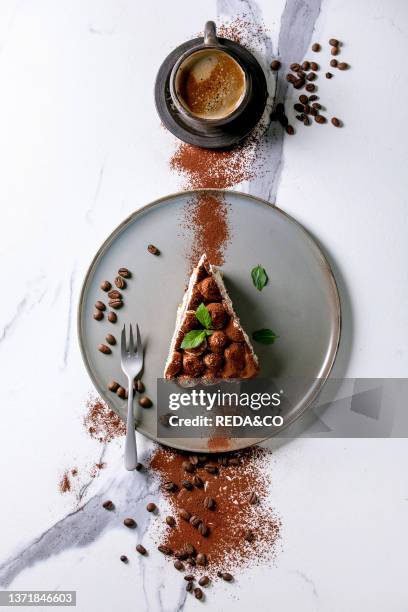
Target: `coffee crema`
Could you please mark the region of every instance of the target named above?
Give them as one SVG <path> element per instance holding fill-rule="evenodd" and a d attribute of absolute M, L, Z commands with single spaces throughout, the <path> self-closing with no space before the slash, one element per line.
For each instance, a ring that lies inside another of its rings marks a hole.
<path fill-rule="evenodd" d="M 176 84 L 177 94 L 181 103 L 191 114 L 203 119 L 222 119 L 227 117 L 237 109 L 245 95 L 246 85 L 246 80 L 244 72 L 240 66 L 228 53 L 215 49 L 205 49 L 192 54 L 180 67 L 177 75 Z"/>

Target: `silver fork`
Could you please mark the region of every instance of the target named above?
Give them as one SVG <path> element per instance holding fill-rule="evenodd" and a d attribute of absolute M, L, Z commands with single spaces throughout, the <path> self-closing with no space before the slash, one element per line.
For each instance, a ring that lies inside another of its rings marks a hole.
<path fill-rule="evenodd" d="M 126 329 L 124 324 L 121 335 L 121 367 L 128 379 L 128 402 L 127 425 L 124 462 L 127 470 L 135 470 L 137 463 L 137 452 L 136 441 L 135 422 L 133 410 L 133 384 L 135 379 L 141 371 L 143 366 L 143 349 L 138 325 L 136 325 L 136 346 L 134 342 L 132 326 L 130 324 L 129 342 L 126 341 Z"/>

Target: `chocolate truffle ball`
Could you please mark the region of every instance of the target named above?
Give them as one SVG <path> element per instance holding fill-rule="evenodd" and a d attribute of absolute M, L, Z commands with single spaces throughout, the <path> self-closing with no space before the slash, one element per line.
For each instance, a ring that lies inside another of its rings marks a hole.
<path fill-rule="evenodd" d="M 221 368 L 223 364 L 223 357 L 221 354 L 213 353 L 209 353 L 204 356 L 203 360 L 206 367 L 210 370 L 217 370 Z"/>
<path fill-rule="evenodd" d="M 222 304 L 218 302 L 214 302 L 207 305 L 207 308 L 210 314 L 212 322 L 211 327 L 213 329 L 221 329 L 225 326 L 227 319 L 227 314 Z"/>
<path fill-rule="evenodd" d="M 192 291 L 190 299 L 188 306 L 189 310 L 193 310 L 195 311 L 200 304 L 204 301 L 204 298 L 200 292 L 197 286 L 195 286 Z"/>
<path fill-rule="evenodd" d="M 199 327 L 199 322 L 195 316 L 195 312 L 191 310 L 190 312 L 190 310 L 185 313 L 185 317 L 181 326 L 181 330 L 185 333 L 187 333 L 190 331 Z"/>
<path fill-rule="evenodd" d="M 244 365 L 245 359 L 245 351 L 243 345 L 239 343 L 234 342 L 224 350 L 225 361 L 234 364 L 236 367 L 241 369 Z"/>
<path fill-rule="evenodd" d="M 198 356 L 189 354 L 185 352 L 183 356 L 183 364 L 184 372 L 188 375 L 194 377 L 199 377 L 201 373 L 202 373 L 204 369 L 204 365 L 202 359 Z"/>
<path fill-rule="evenodd" d="M 210 276 L 201 281 L 198 285 L 200 292 L 207 301 L 221 301 L 221 296 L 218 287 L 214 279 Z"/>
<path fill-rule="evenodd" d="M 218 353 L 222 353 L 224 349 L 229 342 L 229 341 L 226 335 L 223 331 L 216 331 L 208 337 L 208 345 L 211 351 Z"/>
<path fill-rule="evenodd" d="M 205 338 L 204 341 L 198 346 L 194 348 L 189 348 L 184 349 L 185 353 L 187 353 L 193 355 L 200 355 L 206 351 L 207 347 L 207 341 Z"/>
<path fill-rule="evenodd" d="M 225 332 L 227 336 L 231 341 L 236 342 L 243 342 L 244 338 L 243 334 L 241 330 L 235 321 L 231 318 L 227 325 L 225 329 Z"/>
<path fill-rule="evenodd" d="M 181 369 L 182 365 L 183 358 L 182 353 L 178 352 L 179 351 L 174 351 L 170 361 L 166 369 L 166 375 L 171 377 L 176 376 Z"/>

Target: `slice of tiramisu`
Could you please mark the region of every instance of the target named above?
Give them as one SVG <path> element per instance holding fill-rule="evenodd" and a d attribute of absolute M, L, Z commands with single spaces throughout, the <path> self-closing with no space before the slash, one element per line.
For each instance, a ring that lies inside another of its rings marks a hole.
<path fill-rule="evenodd" d="M 175 380 L 183 385 L 215 382 L 219 380 L 231 380 L 255 378 L 259 371 L 259 363 L 248 336 L 243 329 L 233 307 L 220 273 L 216 268 L 209 263 L 207 257 L 204 253 L 193 271 L 181 304 L 178 309 L 175 328 L 164 372 L 164 378 Z"/>

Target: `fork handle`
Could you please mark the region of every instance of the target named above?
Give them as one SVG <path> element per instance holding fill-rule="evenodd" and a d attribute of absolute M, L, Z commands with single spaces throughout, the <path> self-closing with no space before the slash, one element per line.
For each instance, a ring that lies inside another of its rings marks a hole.
<path fill-rule="evenodd" d="M 133 382 L 129 377 L 128 382 L 128 405 L 127 422 L 125 446 L 125 456 L 124 458 L 125 468 L 130 471 L 136 469 L 137 461 L 136 433 L 135 430 L 135 422 L 133 410 Z"/>

